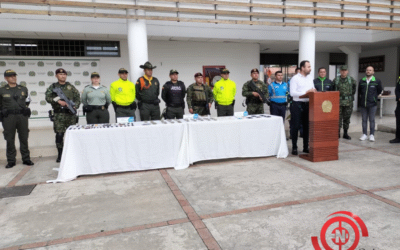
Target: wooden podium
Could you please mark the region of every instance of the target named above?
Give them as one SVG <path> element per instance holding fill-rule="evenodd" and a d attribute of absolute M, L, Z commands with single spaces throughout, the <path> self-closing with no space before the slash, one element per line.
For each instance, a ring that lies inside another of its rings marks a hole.
<path fill-rule="evenodd" d="M 332 91 L 328 92 L 311 92 L 299 97 L 302 98 L 309 98 L 309 138 L 310 154 L 305 154 L 299 156 L 302 158 L 314 162 L 338 160 L 338 151 L 339 141 L 338 137 L 339 129 L 339 107 L 340 103 L 339 95 L 339 91 Z"/>

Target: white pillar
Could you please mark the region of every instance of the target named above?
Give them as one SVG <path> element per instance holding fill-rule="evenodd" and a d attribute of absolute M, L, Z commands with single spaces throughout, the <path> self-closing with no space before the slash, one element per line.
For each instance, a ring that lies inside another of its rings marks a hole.
<path fill-rule="evenodd" d="M 359 45 L 356 45 L 352 46 L 340 46 L 339 49 L 345 53 L 347 54 L 348 75 L 354 78 L 357 82 L 358 84 L 359 66 L 359 55 L 361 52 L 361 46 Z M 357 110 L 358 94 L 356 91 L 355 97 L 354 108 L 352 109 Z M 358 87 L 356 90 L 357 91 Z"/>
<path fill-rule="evenodd" d="M 310 62 L 311 66 L 311 74 L 314 75 L 315 71 L 315 28 L 313 27 L 300 27 L 299 36 L 299 65 L 301 61 L 306 60 Z M 312 23 L 312 19 L 303 19 L 299 22 L 304 23 Z"/>
<path fill-rule="evenodd" d="M 143 70 L 139 66 L 144 64 L 148 59 L 148 50 L 147 31 L 146 24 L 145 20 L 140 20 L 128 19 L 127 22 L 128 35 L 127 33 L 128 42 L 130 70 L 129 73 L 131 81 L 134 82 L 141 76 L 143 75 Z M 144 11 L 138 11 L 136 15 L 145 15 Z"/>

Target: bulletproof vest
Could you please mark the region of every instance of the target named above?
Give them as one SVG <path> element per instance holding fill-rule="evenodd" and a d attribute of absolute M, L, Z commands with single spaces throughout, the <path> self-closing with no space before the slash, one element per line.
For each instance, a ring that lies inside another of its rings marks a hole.
<path fill-rule="evenodd" d="M 26 107 L 26 99 L 28 95 L 27 90 L 25 87 L 17 85 L 16 87 L 10 88 L 8 85 L 4 87 L 3 88 L 1 92 L 3 99 L 2 97 L 3 102 L 2 105 L 4 109 L 14 110 L 24 108 Z"/>
<path fill-rule="evenodd" d="M 340 91 L 340 97 L 341 97 L 340 101 L 340 105 L 351 105 L 353 102 L 353 96 L 352 91 L 353 89 L 351 79 L 349 76 L 344 79 L 344 81 L 340 76 L 336 78 L 335 83 L 335 87 L 337 91 Z M 343 99 L 343 98 L 347 98 L 348 99 Z"/>
<path fill-rule="evenodd" d="M 167 102 L 170 104 L 180 104 L 184 102 L 182 97 L 183 95 L 183 83 L 180 81 L 178 81 L 177 84 L 173 84 L 172 82 L 168 82 L 167 85 L 168 89 L 167 96 Z"/>
<path fill-rule="evenodd" d="M 251 97 L 247 97 L 246 101 L 248 102 L 255 103 L 262 103 L 262 100 L 261 102 L 259 97 L 255 97 L 252 95 Z M 260 81 L 256 81 L 258 82 L 254 82 L 255 86 L 261 90 L 262 92 L 262 85 Z M 251 81 L 250 79 L 249 84 L 251 84 L 252 80 Z M 266 94 L 265 92 L 264 95 Z"/>
<path fill-rule="evenodd" d="M 336 85 L 336 90 L 340 91 L 340 96 L 351 96 L 352 94 L 352 86 L 351 79 L 350 77 L 346 77 L 344 82 L 340 76 L 336 78 L 335 87 Z"/>
<path fill-rule="evenodd" d="M 57 82 L 52 84 L 52 89 L 56 88 L 57 87 L 61 88 L 61 89 L 67 98 L 71 101 L 75 100 L 74 99 L 74 93 L 73 91 L 74 87 L 68 82 L 67 82 L 63 85 L 62 85 Z M 53 104 L 52 105 L 55 110 L 56 109 L 60 109 L 61 107 L 61 105 L 57 103 Z M 53 92 L 52 95 L 54 99 L 57 95 L 57 94 Z"/>
<path fill-rule="evenodd" d="M 153 101 L 157 99 L 158 97 L 158 87 L 159 89 L 158 83 L 159 85 L 157 78 L 153 77 L 151 86 L 149 83 L 144 77 L 141 77 L 144 80 L 140 80 L 140 78 L 139 79 L 140 81 L 144 81 L 146 87 L 145 87 L 138 92 L 137 95 L 140 95 L 143 101 Z"/>
<path fill-rule="evenodd" d="M 199 86 L 196 84 L 194 85 L 193 86 L 194 93 L 193 100 L 194 101 L 200 102 L 203 101 L 205 102 L 207 99 L 205 93 L 205 86 L 201 85 Z"/>

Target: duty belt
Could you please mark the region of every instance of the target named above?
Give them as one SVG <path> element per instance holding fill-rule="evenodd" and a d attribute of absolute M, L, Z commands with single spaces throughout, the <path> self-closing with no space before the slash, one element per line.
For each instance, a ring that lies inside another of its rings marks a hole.
<path fill-rule="evenodd" d="M 143 100 L 140 102 L 148 104 L 155 104 L 156 100 L 151 101 L 147 101 Z"/>
<path fill-rule="evenodd" d="M 23 114 L 23 110 L 7 110 L 7 114 L 14 114 L 15 115 L 19 114 Z"/>
<path fill-rule="evenodd" d="M 99 110 L 97 109 L 105 110 L 105 106 L 95 106 L 91 105 L 91 106 L 93 109 L 94 110 Z M 121 106 L 117 105 L 117 106 L 122 107 L 130 107 L 128 106 Z"/>
<path fill-rule="evenodd" d="M 247 103 L 250 104 L 248 103 L 253 104 L 262 104 L 262 100 L 261 102 L 258 97 L 257 99 L 255 98 L 249 98 Z"/>
<path fill-rule="evenodd" d="M 167 107 L 182 107 L 182 105 L 183 103 L 176 104 L 170 103 L 171 104 L 167 104 Z"/>
<path fill-rule="evenodd" d="M 340 99 L 343 100 L 348 100 L 352 99 L 352 96 L 341 96 Z"/>
<path fill-rule="evenodd" d="M 286 102 L 282 103 L 279 103 L 271 101 L 272 104 L 281 106 L 285 106 L 288 104 Z"/>
<path fill-rule="evenodd" d="M 53 111 L 55 112 L 53 113 L 62 113 L 71 114 L 72 116 L 72 113 L 68 110 L 70 109 L 58 109 Z"/>
<path fill-rule="evenodd" d="M 205 101 L 194 101 L 193 103 L 192 101 L 192 106 L 205 106 L 207 102 Z"/>
<path fill-rule="evenodd" d="M 116 107 L 121 108 L 130 108 L 130 105 L 125 106 L 119 105 L 117 103 Z M 96 109 L 105 109 L 105 107 L 104 106 L 93 106 L 95 110 Z M 101 107 L 99 108 L 95 108 L 97 107 Z M 104 108 L 100 108 L 102 107 Z"/>

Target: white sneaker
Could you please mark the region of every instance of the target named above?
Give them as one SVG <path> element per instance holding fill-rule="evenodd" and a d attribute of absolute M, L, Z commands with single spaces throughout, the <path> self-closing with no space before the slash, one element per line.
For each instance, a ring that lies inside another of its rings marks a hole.
<path fill-rule="evenodd" d="M 363 141 L 367 139 L 368 138 L 366 134 L 363 134 L 360 138 L 361 141 Z"/>
<path fill-rule="evenodd" d="M 369 141 L 374 142 L 375 140 L 374 136 L 372 133 L 369 138 Z"/>

